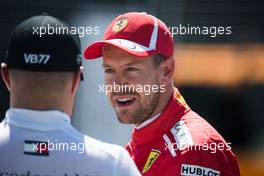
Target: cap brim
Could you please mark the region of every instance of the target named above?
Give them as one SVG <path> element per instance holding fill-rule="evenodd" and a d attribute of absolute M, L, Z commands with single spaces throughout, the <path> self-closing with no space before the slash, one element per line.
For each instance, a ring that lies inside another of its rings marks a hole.
<path fill-rule="evenodd" d="M 104 46 L 104 45 L 109 44 L 113 46 L 115 46 L 133 55 L 140 57 L 144 57 L 152 55 L 156 53 L 156 50 L 151 48 L 146 47 L 135 42 L 123 39 L 112 39 L 108 40 L 105 40 L 93 43 L 85 49 L 84 54 L 85 59 L 89 59 L 89 60 L 98 58 L 102 56 L 102 50 Z"/>

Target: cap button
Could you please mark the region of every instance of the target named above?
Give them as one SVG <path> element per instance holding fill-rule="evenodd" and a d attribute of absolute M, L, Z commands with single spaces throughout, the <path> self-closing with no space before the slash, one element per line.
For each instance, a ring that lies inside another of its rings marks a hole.
<path fill-rule="evenodd" d="M 41 14 L 44 16 L 48 16 L 48 13 L 45 12 Z"/>

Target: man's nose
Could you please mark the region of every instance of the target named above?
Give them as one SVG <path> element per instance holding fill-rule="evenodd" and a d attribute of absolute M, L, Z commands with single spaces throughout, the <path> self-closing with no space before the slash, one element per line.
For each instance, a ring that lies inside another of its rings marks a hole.
<path fill-rule="evenodd" d="M 116 72 L 118 73 L 115 73 L 113 79 L 112 78 L 112 83 L 115 83 L 116 85 L 120 85 L 124 84 L 127 80 L 125 80 L 124 76 L 120 73 Z"/>

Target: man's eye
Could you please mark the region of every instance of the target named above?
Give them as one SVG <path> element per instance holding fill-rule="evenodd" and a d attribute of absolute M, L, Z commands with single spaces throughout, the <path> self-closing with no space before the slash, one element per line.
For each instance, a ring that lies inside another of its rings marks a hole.
<path fill-rule="evenodd" d="M 105 71 L 103 72 L 108 73 L 113 73 L 115 71 L 112 69 L 105 69 Z"/>

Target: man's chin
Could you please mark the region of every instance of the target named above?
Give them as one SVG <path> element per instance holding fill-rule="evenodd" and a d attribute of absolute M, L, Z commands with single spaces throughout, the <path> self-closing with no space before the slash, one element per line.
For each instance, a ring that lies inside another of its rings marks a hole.
<path fill-rule="evenodd" d="M 118 115 L 118 121 L 123 124 L 134 124 L 133 120 L 122 117 L 119 117 Z"/>
<path fill-rule="evenodd" d="M 123 124 L 133 124 L 138 123 L 134 121 L 136 120 L 132 117 L 133 116 L 129 114 L 131 113 L 123 112 L 120 113 L 116 112 L 117 118 L 118 116 L 118 121 Z"/>

